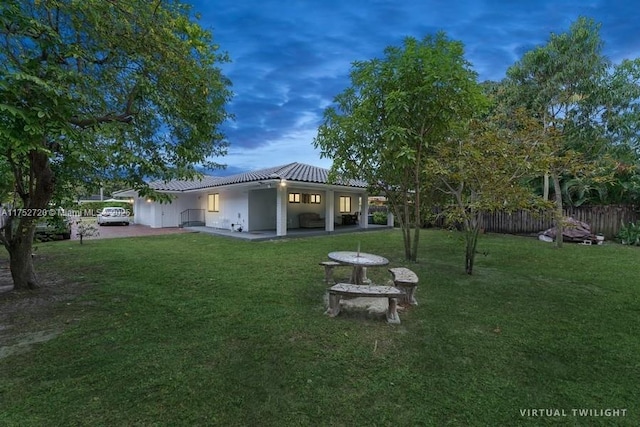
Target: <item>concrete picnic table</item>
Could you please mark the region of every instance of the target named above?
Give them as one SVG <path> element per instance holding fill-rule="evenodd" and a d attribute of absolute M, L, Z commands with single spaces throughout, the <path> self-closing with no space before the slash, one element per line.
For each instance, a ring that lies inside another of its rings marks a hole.
<path fill-rule="evenodd" d="M 353 270 L 351 278 L 352 283 L 363 286 L 365 278 L 365 271 L 366 267 L 383 266 L 389 263 L 388 259 L 378 255 L 352 251 L 336 251 L 328 254 L 329 259 L 345 264 L 353 265 Z"/>

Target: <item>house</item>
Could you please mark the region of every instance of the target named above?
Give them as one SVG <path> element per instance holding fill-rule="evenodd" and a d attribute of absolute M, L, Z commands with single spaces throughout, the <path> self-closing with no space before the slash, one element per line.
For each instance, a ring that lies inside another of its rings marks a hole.
<path fill-rule="evenodd" d="M 142 198 L 133 190 L 117 192 L 113 196 L 134 198 L 135 223 L 156 227 L 202 226 L 246 232 L 275 231 L 277 236 L 286 236 L 287 230 L 303 227 L 317 227 L 331 233 L 336 226 L 357 223 L 359 228 L 368 228 L 367 214 L 368 210 L 367 183 L 360 181 L 350 180 L 339 184 L 329 183 L 327 169 L 299 163 L 292 163 L 280 166 L 223 177 L 205 176 L 198 180 L 155 181 L 149 184 L 156 191 L 171 195 L 172 203 L 160 203 Z"/>

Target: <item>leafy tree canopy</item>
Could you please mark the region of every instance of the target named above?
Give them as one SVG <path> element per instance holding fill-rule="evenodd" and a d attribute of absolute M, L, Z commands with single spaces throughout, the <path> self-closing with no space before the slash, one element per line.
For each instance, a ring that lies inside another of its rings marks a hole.
<path fill-rule="evenodd" d="M 92 0 L 83 1 L 7 0 L 0 7 L 0 112 L 0 147 L 7 162 L 14 167 L 26 168 L 28 152 L 35 151 L 46 153 L 56 173 L 56 180 L 88 181 L 103 177 L 126 177 L 132 186 L 142 187 L 146 177 L 169 178 L 194 174 L 194 164 L 224 153 L 225 143 L 217 128 L 228 116 L 223 107 L 230 97 L 229 82 L 216 66 L 228 59 L 213 42 L 211 34 L 194 23 L 189 7 L 174 1 L 122 1 Z"/>
<path fill-rule="evenodd" d="M 489 212 L 547 208 L 541 198 L 534 195 L 531 188 L 526 183 L 526 178 L 546 169 L 548 147 L 552 134 L 543 132 L 537 121 L 522 110 L 518 110 L 512 115 L 495 114 L 479 116 L 469 121 L 467 126 L 461 127 L 459 134 L 444 144 L 439 144 L 433 157 L 429 159 L 428 166 L 429 173 L 434 176 L 433 186 L 437 192 L 444 196 L 439 213 L 451 224 L 460 225 L 463 230 L 466 247 L 465 269 L 468 274 L 472 274 L 481 222 L 481 214 Z"/>
<path fill-rule="evenodd" d="M 13 206 L 29 209 L 45 208 L 56 193 L 77 185 L 115 178 L 121 179 L 144 194 L 150 192 L 145 183 L 149 179 L 189 178 L 196 174 L 195 165 L 225 153 L 226 145 L 218 126 L 229 117 L 224 108 L 231 95 L 228 81 L 217 66 L 228 59 L 213 42 L 212 35 L 198 25 L 189 7 L 175 0 L 4 0 L 0 6 L 0 174 L 10 173 Z M 16 286 L 27 287 L 36 285 L 29 259 L 34 218 L 16 218 L 3 227 L 0 239 L 10 253 L 12 273 Z"/>
<path fill-rule="evenodd" d="M 614 144 L 611 138 L 612 108 L 624 104 L 623 98 L 628 98 L 624 88 L 612 94 L 612 67 L 610 62 L 602 53 L 603 44 L 599 35 L 600 26 L 591 19 L 582 17 L 572 24 L 568 32 L 559 34 L 551 34 L 547 44 L 526 53 L 521 60 L 508 69 L 504 84 L 506 89 L 496 92 L 505 109 L 526 108 L 533 116 L 539 119 L 544 130 L 555 134 L 552 144 L 546 145 L 550 152 L 545 178 L 551 177 L 554 186 L 556 222 L 559 231 L 556 243 L 559 247 L 562 242 L 562 220 L 563 212 L 562 181 L 568 178 L 586 178 L 592 182 L 605 183 L 610 180 L 614 165 L 610 160 L 610 149 Z M 619 79 L 621 88 L 626 85 Z"/>
<path fill-rule="evenodd" d="M 460 42 L 449 40 L 443 32 L 420 40 L 409 37 L 404 40 L 403 47 L 386 47 L 383 58 L 354 63 L 351 72 L 351 86 L 335 98 L 336 106 L 327 109 L 314 144 L 321 149 L 322 155 L 333 159 L 333 172 L 349 178 L 361 178 L 372 185 L 371 191 L 386 195 L 403 230 L 406 258 L 415 261 L 421 220 L 421 196 L 426 185 L 425 162 L 432 152 L 433 146 L 450 136 L 459 122 L 463 121 L 485 105 L 486 101 L 476 81 L 477 76 L 464 56 L 463 46 Z M 409 232 L 413 228 L 413 240 Z"/>
<path fill-rule="evenodd" d="M 577 204 L 588 202 L 609 203 L 627 203 L 639 200 L 634 171 L 638 169 L 640 108 L 640 59 L 627 59 L 618 64 L 612 64 L 602 53 L 603 43 L 599 35 L 600 25 L 589 18 L 581 17 L 572 24 L 567 33 L 551 34 L 548 43 L 527 53 L 507 71 L 507 76 L 499 90 L 494 90 L 502 104 L 515 108 L 525 107 L 535 116 L 543 120 L 544 129 L 554 128 L 562 138 L 556 146 L 557 163 L 551 165 L 550 174 L 554 176 L 556 195 L 564 194 L 566 203 Z M 576 168 L 577 155 L 583 164 Z"/>

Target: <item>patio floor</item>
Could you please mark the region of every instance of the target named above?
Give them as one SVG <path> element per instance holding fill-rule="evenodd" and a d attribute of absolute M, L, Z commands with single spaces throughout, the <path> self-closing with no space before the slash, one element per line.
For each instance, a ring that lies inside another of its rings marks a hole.
<path fill-rule="evenodd" d="M 287 236 L 276 236 L 276 230 L 265 230 L 250 232 L 240 232 L 217 228 L 202 226 L 196 226 L 184 227 L 187 230 L 234 238 L 254 241 L 258 241 L 316 236 L 347 233 L 352 233 L 381 230 L 391 228 L 385 225 L 379 225 L 369 224 L 367 229 L 360 228 L 356 225 L 350 226 L 337 226 L 332 233 L 322 229 L 287 229 Z"/>

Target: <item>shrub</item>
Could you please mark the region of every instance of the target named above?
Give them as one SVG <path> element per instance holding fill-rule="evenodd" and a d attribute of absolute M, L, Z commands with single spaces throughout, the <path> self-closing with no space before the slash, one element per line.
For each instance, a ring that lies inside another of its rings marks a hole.
<path fill-rule="evenodd" d="M 640 222 L 634 223 L 630 223 L 627 225 L 622 224 L 621 228 L 618 233 L 616 237 L 619 239 L 621 244 L 626 245 L 631 245 L 640 246 Z"/>
<path fill-rule="evenodd" d="M 379 211 L 377 211 L 373 213 L 373 223 L 383 225 L 387 224 L 387 212 Z"/>

